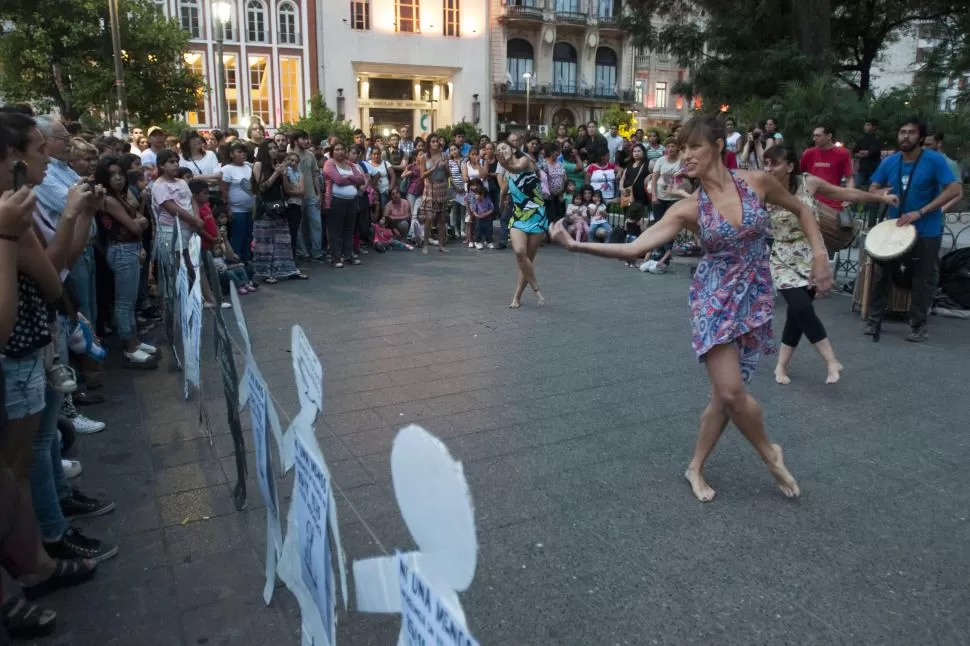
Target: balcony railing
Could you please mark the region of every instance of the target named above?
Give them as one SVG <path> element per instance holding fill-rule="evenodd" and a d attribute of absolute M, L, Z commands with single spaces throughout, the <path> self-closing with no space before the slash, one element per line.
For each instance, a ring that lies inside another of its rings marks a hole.
<path fill-rule="evenodd" d="M 621 29 L 622 18 L 620 16 L 612 15 L 602 15 L 594 14 L 598 26 L 602 29 Z"/>
<path fill-rule="evenodd" d="M 592 96 L 595 98 L 607 99 L 627 102 L 631 102 L 635 99 L 635 94 L 633 90 L 617 90 L 616 88 L 609 86 L 595 86 L 592 90 Z"/>
<path fill-rule="evenodd" d="M 576 83 L 554 83 L 551 87 L 551 92 L 553 95 L 566 96 L 574 96 L 578 94 L 578 89 Z"/>
<path fill-rule="evenodd" d="M 557 9 L 555 12 L 555 16 L 558 22 L 571 24 L 584 25 L 587 23 L 587 14 L 576 11 L 561 11 Z"/>
<path fill-rule="evenodd" d="M 543 18 L 543 9 L 541 0 L 533 0 L 529 1 L 524 0 L 519 4 L 508 4 L 505 8 L 505 14 L 506 19 L 534 20 L 541 21 Z"/>

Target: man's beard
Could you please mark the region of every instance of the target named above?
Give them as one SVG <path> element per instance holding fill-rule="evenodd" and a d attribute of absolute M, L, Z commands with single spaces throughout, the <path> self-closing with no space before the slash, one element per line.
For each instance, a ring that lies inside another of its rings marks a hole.
<path fill-rule="evenodd" d="M 912 144 L 909 140 L 899 141 L 899 147 L 901 151 L 906 152 L 910 152 L 916 148 L 917 144 L 913 143 Z"/>

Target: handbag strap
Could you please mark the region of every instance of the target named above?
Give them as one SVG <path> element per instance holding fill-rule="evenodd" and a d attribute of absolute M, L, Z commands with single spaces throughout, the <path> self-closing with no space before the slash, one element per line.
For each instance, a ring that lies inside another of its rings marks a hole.
<path fill-rule="evenodd" d="M 906 201 L 910 189 L 913 183 L 916 171 L 923 154 L 922 148 L 910 172 L 906 187 L 902 187 L 903 169 L 904 160 L 900 152 L 899 162 L 897 170 L 897 182 L 900 188 L 900 195 L 899 206 L 897 210 L 897 217 L 905 213 Z"/>

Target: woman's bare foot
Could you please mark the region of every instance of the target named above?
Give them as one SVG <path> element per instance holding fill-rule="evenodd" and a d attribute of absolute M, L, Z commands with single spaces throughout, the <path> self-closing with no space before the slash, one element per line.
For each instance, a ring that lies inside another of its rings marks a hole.
<path fill-rule="evenodd" d="M 715 496 L 715 490 L 706 483 L 701 472 L 689 466 L 684 475 L 690 485 L 695 498 L 701 502 L 710 502 Z"/>
<path fill-rule="evenodd" d="M 545 302 L 544 298 L 542 295 L 540 290 L 536 289 L 533 289 L 537 301 L 537 305 L 540 307 L 544 306 Z"/>
<path fill-rule="evenodd" d="M 832 384 L 837 383 L 840 379 L 840 374 L 843 369 L 843 364 L 837 362 L 827 364 L 827 373 L 826 384 Z"/>
<path fill-rule="evenodd" d="M 775 379 L 778 384 L 784 385 L 788 385 L 791 383 L 791 379 L 787 374 L 787 369 L 779 365 L 775 369 Z"/>
<path fill-rule="evenodd" d="M 520 307 L 520 302 L 518 299 L 514 299 L 507 308 L 512 309 L 519 309 Z"/>
<path fill-rule="evenodd" d="M 773 443 L 772 447 L 775 451 L 775 457 L 773 461 L 768 463 L 769 469 L 776 480 L 783 494 L 789 498 L 794 498 L 800 496 L 800 490 L 797 483 L 784 464 L 782 446 Z"/>

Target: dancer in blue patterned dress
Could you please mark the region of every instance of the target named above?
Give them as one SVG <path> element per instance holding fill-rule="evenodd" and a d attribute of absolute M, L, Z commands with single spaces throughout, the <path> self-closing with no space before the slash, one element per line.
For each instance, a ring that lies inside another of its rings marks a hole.
<path fill-rule="evenodd" d="M 535 277 L 534 264 L 538 249 L 548 230 L 548 221 L 545 210 L 545 204 L 535 162 L 529 155 L 516 156 L 511 147 L 506 142 L 498 145 L 496 153 L 499 162 L 505 170 L 506 190 L 513 208 L 513 214 L 510 235 L 510 240 L 519 268 L 516 287 L 510 308 L 519 309 L 522 295 L 527 284 L 533 291 L 539 306 L 544 305 L 544 299 L 540 291 Z"/>
<path fill-rule="evenodd" d="M 725 135 L 723 124 L 714 117 L 694 117 L 680 131 L 687 176 L 700 180 L 700 190 L 673 206 L 660 221 L 631 243 L 605 245 L 576 242 L 558 223 L 553 229 L 554 239 L 569 249 L 606 257 L 633 260 L 673 240 L 684 227 L 697 233 L 704 252 L 690 289 L 690 305 L 693 334 L 692 344 L 698 359 L 705 364 L 712 387 L 711 399 L 702 416 L 694 454 L 685 475 L 696 498 L 705 503 L 716 495 L 703 476 L 703 466 L 729 421 L 733 422 L 760 454 L 786 497 L 799 496 L 799 487 L 785 466 L 781 447 L 768 441 L 759 404 L 745 389 L 761 355 L 773 352 L 771 325 L 773 301 L 767 237 L 770 219 L 763 205 L 768 201 L 794 213 L 813 251 L 812 280 L 817 292 L 824 293 L 832 287 L 832 277 L 821 235 L 812 210 L 789 193 L 776 179 L 764 172 L 732 172 L 724 165 Z"/>

